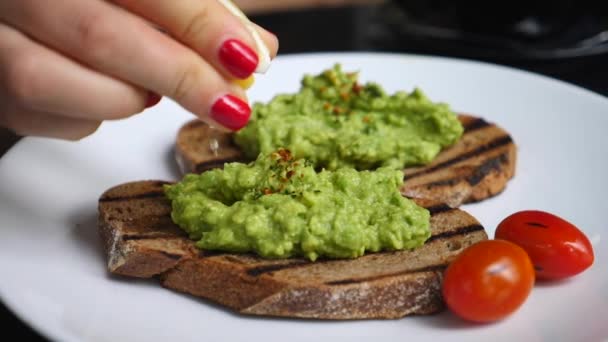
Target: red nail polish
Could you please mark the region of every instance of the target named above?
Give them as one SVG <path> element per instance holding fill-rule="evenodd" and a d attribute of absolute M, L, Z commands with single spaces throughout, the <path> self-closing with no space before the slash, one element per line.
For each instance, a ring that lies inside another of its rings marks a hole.
<path fill-rule="evenodd" d="M 235 131 L 240 129 L 246 125 L 249 119 L 251 112 L 251 110 L 248 104 L 239 98 L 232 95 L 225 95 L 220 98 L 212 105 L 210 113 L 211 118 L 218 123 L 227 128 Z"/>
<path fill-rule="evenodd" d="M 249 77 L 255 70 L 258 64 L 258 57 L 255 51 L 240 41 L 235 39 L 229 39 L 224 42 L 221 47 L 219 53 L 219 58 L 222 64 L 235 76 L 242 79 Z"/>
<path fill-rule="evenodd" d="M 147 101 L 145 105 L 145 108 L 149 108 L 154 106 L 160 102 L 162 98 L 162 96 L 152 92 L 148 92 L 148 96 Z"/>

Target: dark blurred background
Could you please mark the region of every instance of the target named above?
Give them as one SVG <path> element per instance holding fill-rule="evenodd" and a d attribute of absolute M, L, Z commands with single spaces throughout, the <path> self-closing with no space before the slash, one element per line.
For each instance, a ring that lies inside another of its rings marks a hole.
<path fill-rule="evenodd" d="M 447 56 L 480 60 L 509 65 L 548 75 L 577 84 L 597 92 L 608 95 L 608 1 L 568 0 L 542 1 L 492 1 L 444 0 L 395 0 L 373 5 L 319 11 L 315 10 L 295 12 L 280 15 L 258 15 L 258 22 L 279 35 L 282 53 L 344 50 L 404 52 Z"/>
<path fill-rule="evenodd" d="M 545 1 L 487 1 L 483 2 L 462 0 L 395 0 L 391 1 L 371 0 L 241 0 L 236 2 L 249 13 L 252 19 L 277 35 L 280 41 L 280 54 L 328 51 L 369 51 L 415 53 L 456 57 L 492 62 L 516 67 L 551 76 L 586 88 L 608 97 L 608 1 L 565 0 Z M 2 335 L 14 340 L 37 341 L 43 339 L 11 314 L 4 306 L 0 306 L 0 319 L 5 330 Z M 16 142 L 19 138 L 0 128 L 0 156 Z"/>

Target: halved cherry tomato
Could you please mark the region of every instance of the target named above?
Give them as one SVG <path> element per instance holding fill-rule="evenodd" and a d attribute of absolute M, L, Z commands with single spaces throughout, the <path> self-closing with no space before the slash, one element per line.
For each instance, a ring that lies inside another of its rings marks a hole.
<path fill-rule="evenodd" d="M 591 243 L 583 232 L 569 222 L 554 215 L 543 211 L 528 210 L 515 213 L 504 219 L 498 226 L 494 238 L 510 241 L 522 247 L 529 255 L 535 268 L 537 279 L 560 279 L 576 275 L 580 273 L 592 265 L 594 261 L 594 255 Z"/>
<path fill-rule="evenodd" d="M 456 314 L 466 319 L 477 322 L 489 322 L 501 319 L 516 311 L 527 298 L 534 284 L 534 270 L 531 262 L 526 252 L 520 247 L 510 242 L 502 240 L 485 240 L 477 243 L 462 251 L 448 267 L 444 274 L 442 292 L 447 306 Z"/>

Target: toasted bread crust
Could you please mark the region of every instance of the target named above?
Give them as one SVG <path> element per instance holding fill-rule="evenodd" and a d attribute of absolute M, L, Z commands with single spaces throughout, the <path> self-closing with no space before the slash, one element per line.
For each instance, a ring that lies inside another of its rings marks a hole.
<path fill-rule="evenodd" d="M 191 120 L 178 130 L 176 141 L 175 152 L 176 161 L 182 174 L 191 173 L 199 173 L 214 168 L 221 168 L 225 162 L 246 161 L 246 159 L 238 148 L 233 142 L 231 133 L 221 132 L 212 128 L 200 120 Z M 210 140 L 217 140 L 218 149 L 215 151 L 211 148 Z"/>
<path fill-rule="evenodd" d="M 444 150 L 429 164 L 422 167 L 404 169 L 405 181 L 401 191 L 406 196 L 412 198 L 423 198 L 442 201 L 455 208 L 463 203 L 477 202 L 495 195 L 503 191 L 510 179 L 515 175 L 516 157 L 516 147 L 510 135 L 503 129 L 482 119 L 460 114 L 459 119 L 465 128 L 465 132 L 460 140 L 452 146 Z"/>
<path fill-rule="evenodd" d="M 100 197 L 98 226 L 108 257 L 108 270 L 119 275 L 144 278 L 158 276 L 162 286 L 208 299 L 244 314 L 322 319 L 397 318 L 412 314 L 430 314 L 443 308 L 440 290 L 442 271 L 463 248 L 488 237 L 483 228 L 475 218 L 465 212 L 434 201 L 416 199 L 417 203 L 428 208 L 431 213 L 431 238 L 422 247 L 409 251 L 374 253 L 352 260 L 320 260 L 313 262 L 298 258 L 271 260 L 244 254 L 214 253 L 197 249 L 191 240 L 170 219 L 171 204 L 162 194 L 163 181 L 142 181 L 119 185 L 108 190 Z"/>
<path fill-rule="evenodd" d="M 453 207 L 457 207 L 464 203 L 475 202 L 491 197 L 501 192 L 515 173 L 516 155 L 516 147 L 510 135 L 504 130 L 496 125 L 470 115 L 459 115 L 459 119 L 465 128 L 464 136 L 454 145 L 441 152 L 432 163 L 423 167 L 404 168 L 405 184 L 401 190 L 404 195 L 413 198 L 428 198 L 446 203 Z M 231 134 L 212 130 L 201 121 L 194 120 L 187 123 L 179 130 L 176 141 L 175 157 L 182 173 L 199 173 L 212 168 L 223 167 L 224 162 L 247 161 L 238 147 L 233 144 Z M 219 147 L 216 154 L 210 148 L 210 137 L 217 139 Z"/>

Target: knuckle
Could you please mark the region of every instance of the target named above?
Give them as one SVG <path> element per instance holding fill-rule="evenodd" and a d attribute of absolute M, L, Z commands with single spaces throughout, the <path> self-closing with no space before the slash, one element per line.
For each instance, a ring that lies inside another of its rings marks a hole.
<path fill-rule="evenodd" d="M 84 53 L 96 63 L 102 63 L 113 56 L 113 47 L 120 38 L 120 34 L 117 30 L 115 25 L 105 16 L 93 12 L 92 14 L 84 15 L 80 18 L 76 27 L 77 35 L 77 40 L 79 44 L 80 50 Z"/>
<path fill-rule="evenodd" d="M 185 41 L 196 41 L 200 40 L 200 38 L 208 28 L 210 19 L 209 6 L 202 5 L 186 22 L 178 36 Z"/>
<path fill-rule="evenodd" d="M 173 81 L 172 92 L 171 97 L 180 102 L 185 99 L 188 93 L 189 93 L 201 76 L 200 74 L 200 70 L 196 63 L 192 61 L 189 61 L 181 64 L 184 66 L 179 67 L 177 70 L 174 82 Z"/>
<path fill-rule="evenodd" d="M 13 59 L 7 73 L 6 86 L 10 100 L 17 105 L 30 107 L 37 97 L 36 86 L 37 80 L 41 77 L 40 69 L 40 63 L 32 54 L 23 54 Z"/>

